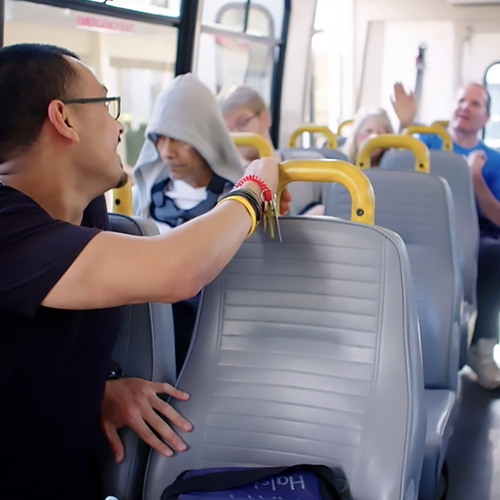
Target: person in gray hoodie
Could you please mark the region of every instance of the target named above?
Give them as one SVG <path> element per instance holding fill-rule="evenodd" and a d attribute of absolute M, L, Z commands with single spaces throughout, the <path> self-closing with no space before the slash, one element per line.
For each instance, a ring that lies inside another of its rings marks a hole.
<path fill-rule="evenodd" d="M 135 215 L 152 219 L 163 233 L 207 212 L 213 208 L 222 194 L 228 191 L 244 175 L 244 168 L 237 150 L 231 139 L 214 96 L 206 86 L 192 73 L 176 77 L 171 85 L 160 93 L 154 105 L 151 117 L 145 133 L 146 138 L 133 172 L 133 209 Z M 187 353 L 196 316 L 199 299 L 199 295 L 189 300 L 173 304 L 175 329 L 177 366 L 179 371 Z"/>

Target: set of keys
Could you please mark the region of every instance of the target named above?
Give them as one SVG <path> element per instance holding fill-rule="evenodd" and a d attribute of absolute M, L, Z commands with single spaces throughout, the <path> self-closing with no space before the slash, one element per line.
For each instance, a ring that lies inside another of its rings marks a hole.
<path fill-rule="evenodd" d="M 264 232 L 269 231 L 269 236 L 274 239 L 277 232 L 280 242 L 282 242 L 282 236 L 280 228 L 278 216 L 277 201 L 276 195 L 270 190 L 260 177 L 252 174 L 244 177 L 234 186 L 233 191 L 236 190 L 241 189 L 246 182 L 253 182 L 258 185 L 261 191 L 261 198 L 251 190 L 242 189 L 247 199 L 253 203 L 255 203 L 254 207 L 258 210 L 260 204 L 262 201 L 262 223 Z"/>
<path fill-rule="evenodd" d="M 269 236 L 274 240 L 276 232 L 278 235 L 279 241 L 282 242 L 282 237 L 279 223 L 277 207 L 276 199 L 276 195 L 271 195 L 270 199 L 265 198 L 263 206 L 263 228 L 264 232 L 269 231 Z"/>

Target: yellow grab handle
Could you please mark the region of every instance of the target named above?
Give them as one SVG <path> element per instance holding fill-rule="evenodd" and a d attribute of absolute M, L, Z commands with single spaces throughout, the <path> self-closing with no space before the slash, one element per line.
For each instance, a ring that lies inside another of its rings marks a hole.
<path fill-rule="evenodd" d="M 115 188 L 113 191 L 113 212 L 129 216 L 133 216 L 132 203 L 132 193 L 130 179 L 128 179 L 126 183 L 123 187 L 119 188 Z"/>
<path fill-rule="evenodd" d="M 430 167 L 429 151 L 426 145 L 420 141 L 410 136 L 395 135 L 387 134 L 381 134 L 367 141 L 357 155 L 356 164 L 359 168 L 364 169 L 370 168 L 371 164 L 371 153 L 378 149 L 399 148 L 407 149 L 413 152 L 415 156 L 415 171 L 429 173 Z"/>
<path fill-rule="evenodd" d="M 448 127 L 449 123 L 449 121 L 447 120 L 439 120 L 432 122 L 432 124 L 430 125 L 435 126 L 435 125 L 440 126 L 446 128 Z"/>
<path fill-rule="evenodd" d="M 373 226 L 374 222 L 375 199 L 372 186 L 366 175 L 355 166 L 345 161 L 328 159 L 323 160 L 288 160 L 280 164 L 280 170 L 278 192 L 278 200 L 285 186 L 292 182 L 334 182 L 342 184 L 349 192 L 352 200 L 351 211 L 351 221 Z"/>
<path fill-rule="evenodd" d="M 442 140 L 442 147 L 443 151 L 451 152 L 453 149 L 452 139 L 445 128 L 439 125 L 426 126 L 422 125 L 415 125 L 409 127 L 405 129 L 403 133 L 407 135 L 420 134 L 429 134 L 439 136 Z"/>
<path fill-rule="evenodd" d="M 261 136 L 257 134 L 251 133 L 231 133 L 230 135 L 233 142 L 237 147 L 254 147 L 258 152 L 260 157 L 271 157 L 271 148 L 267 141 Z"/>
<path fill-rule="evenodd" d="M 342 133 L 344 129 L 353 125 L 354 121 L 355 120 L 350 119 L 349 120 L 345 120 L 339 124 L 337 131 L 337 135 L 342 137 Z"/>
<path fill-rule="evenodd" d="M 296 129 L 290 136 L 289 145 L 290 148 L 295 148 L 296 141 L 299 136 L 306 132 L 313 133 L 319 133 L 324 135 L 327 139 L 327 148 L 332 149 L 337 149 L 337 140 L 335 135 L 327 126 L 323 126 L 311 124 L 304 124 Z"/>

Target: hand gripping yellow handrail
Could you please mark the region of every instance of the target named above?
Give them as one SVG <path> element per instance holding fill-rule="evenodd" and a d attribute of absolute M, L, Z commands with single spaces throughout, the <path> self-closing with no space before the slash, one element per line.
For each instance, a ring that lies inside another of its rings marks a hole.
<path fill-rule="evenodd" d="M 339 124 L 337 131 L 337 136 L 342 136 L 342 133 L 344 129 L 349 127 L 353 125 L 354 121 L 355 120 L 350 119 L 349 120 L 345 120 Z"/>
<path fill-rule="evenodd" d="M 304 124 L 296 129 L 290 136 L 289 145 L 290 148 L 295 148 L 296 141 L 299 136 L 306 132 L 313 133 L 319 133 L 324 135 L 327 139 L 327 148 L 332 149 L 337 149 L 337 140 L 335 135 L 327 126 L 323 126 L 311 124 Z"/>
<path fill-rule="evenodd" d="M 254 147 L 258 151 L 259 157 L 271 157 L 271 148 L 267 141 L 261 136 L 257 134 L 251 133 L 231 133 L 230 135 L 233 142 L 237 147 Z"/>
<path fill-rule="evenodd" d="M 452 139 L 445 128 L 441 126 L 437 125 L 428 126 L 420 125 L 415 125 L 409 127 L 405 129 L 403 133 L 407 135 L 420 134 L 429 134 L 439 136 L 442 140 L 442 147 L 443 151 L 451 152 L 453 149 Z"/>
<path fill-rule="evenodd" d="M 126 183 L 123 187 L 119 188 L 115 188 L 113 191 L 113 207 L 112 212 L 121 214 L 129 216 L 133 215 L 132 204 L 132 193 L 130 179 L 128 179 Z"/>
<path fill-rule="evenodd" d="M 371 164 L 371 153 L 378 149 L 401 148 L 411 150 L 415 156 L 415 171 L 429 173 L 430 167 L 429 151 L 426 145 L 420 141 L 410 136 L 403 136 L 387 134 L 382 134 L 368 140 L 357 155 L 356 164 L 359 168 L 364 169 L 370 168 Z"/>
<path fill-rule="evenodd" d="M 345 161 L 326 159 L 322 160 L 289 160 L 280 164 L 280 171 L 278 191 L 278 200 L 284 188 L 291 182 L 336 182 L 342 184 L 349 192 L 352 200 L 351 211 L 351 221 L 364 224 L 373 225 L 374 221 L 375 200 L 372 186 L 366 175 L 355 166 Z"/>
<path fill-rule="evenodd" d="M 439 120 L 432 122 L 431 126 L 437 125 L 442 127 L 447 128 L 449 124 L 449 121 L 447 120 Z"/>

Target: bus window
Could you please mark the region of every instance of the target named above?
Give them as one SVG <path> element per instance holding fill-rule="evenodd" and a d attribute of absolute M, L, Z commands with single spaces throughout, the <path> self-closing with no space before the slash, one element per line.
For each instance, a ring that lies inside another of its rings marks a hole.
<path fill-rule="evenodd" d="M 202 16 L 202 32 L 200 38 L 197 67 L 197 74 L 211 89 L 214 93 L 218 93 L 221 89 L 234 84 L 245 84 L 251 86 L 263 96 L 267 104 L 271 105 L 271 93 L 274 69 L 279 53 L 284 12 L 284 0 L 240 2 L 227 2 L 227 0 L 211 0 L 204 2 Z"/>
<path fill-rule="evenodd" d="M 491 110 L 490 108 L 491 117 L 486 125 L 484 133 L 484 141 L 488 146 L 496 149 L 500 149 L 500 61 L 491 65 L 486 71 L 484 80 L 491 97 Z"/>
<path fill-rule="evenodd" d="M 112 5 L 113 7 L 126 9 L 151 14 L 164 16 L 177 17 L 180 15 L 180 8 L 181 0 L 113 0 Z M 106 3 L 102 0 L 84 0 L 101 4 Z"/>
<path fill-rule="evenodd" d="M 353 115 L 352 87 L 349 82 L 348 75 L 349 59 L 350 53 L 348 49 L 352 35 L 352 2 L 345 0 L 317 0 L 314 27 L 314 33 L 311 39 L 308 74 L 307 99 L 304 111 L 304 120 L 328 126 L 335 131 L 339 124 Z"/>
<path fill-rule="evenodd" d="M 5 4 L 6 11 L 5 40 L 6 45 L 24 42 L 45 43 L 63 46 L 79 55 L 82 61 L 94 71 L 96 75 L 109 89 L 109 95 L 122 95 L 122 114 L 121 118 L 126 130 L 119 152 L 126 166 L 133 167 L 144 141 L 144 131 L 155 99 L 162 87 L 166 85 L 173 79 L 177 47 L 177 28 L 167 25 L 145 23 L 134 20 L 123 19 L 22 1 L 7 0 Z M 133 4 L 144 6 L 146 11 L 148 3 L 142 1 L 123 1 L 119 5 L 132 9 Z M 153 9 L 153 4 L 174 5 L 180 2 L 156 2 L 149 0 Z"/>

